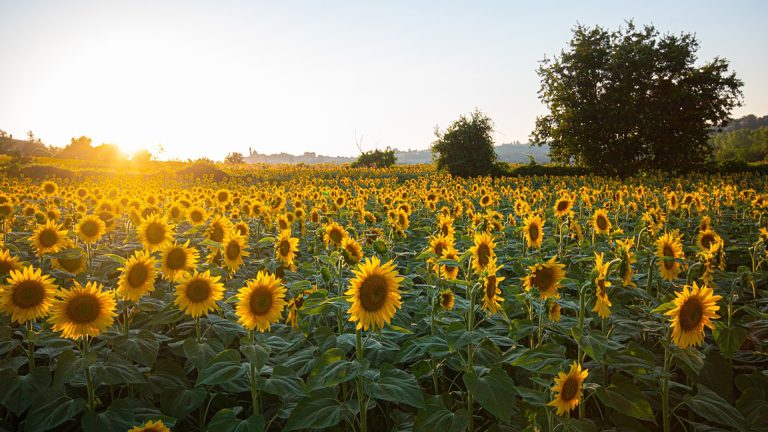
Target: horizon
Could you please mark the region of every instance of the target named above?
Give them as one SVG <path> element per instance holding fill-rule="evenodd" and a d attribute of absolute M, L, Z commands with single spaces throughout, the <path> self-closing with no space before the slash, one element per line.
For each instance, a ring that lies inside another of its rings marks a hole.
<path fill-rule="evenodd" d="M 93 144 L 112 143 L 128 154 L 144 147 L 159 159 L 222 159 L 231 151 L 247 155 L 249 146 L 261 154 L 314 152 L 319 155 L 349 157 L 374 148 L 426 150 L 434 139 L 433 132 L 477 108 L 494 119 L 496 145 L 529 140 L 536 116 L 546 113 L 538 98 L 539 80 L 535 70 L 539 60 L 559 54 L 570 39 L 572 29 L 577 23 L 614 29 L 632 18 L 637 25 L 654 24 L 660 33 L 695 33 L 700 44 L 697 64 L 719 56 L 730 60 L 730 67 L 744 83 L 744 104 L 731 113 L 732 118 L 768 113 L 768 62 L 757 43 L 768 39 L 768 30 L 762 24 L 768 5 L 751 0 L 724 8 L 716 2 L 650 3 L 636 6 L 626 2 L 607 5 L 594 1 L 583 4 L 538 5 L 439 3 L 362 5 L 340 2 L 318 5 L 307 2 L 255 4 L 235 1 L 211 5 L 200 2 L 138 2 L 132 3 L 75 1 L 64 4 L 47 1 L 18 3 L 0 0 L 0 56 L 21 67 L 0 69 L 0 128 L 22 140 L 30 129 L 47 144 L 62 147 L 81 134 L 93 138 Z"/>

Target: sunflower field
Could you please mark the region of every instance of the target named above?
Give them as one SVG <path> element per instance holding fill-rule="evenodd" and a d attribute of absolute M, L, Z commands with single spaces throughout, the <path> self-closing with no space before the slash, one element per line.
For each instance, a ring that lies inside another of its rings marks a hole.
<path fill-rule="evenodd" d="M 339 431 L 768 431 L 768 177 L 754 173 L 676 177 L 652 173 L 623 180 L 593 176 L 453 178 L 424 165 L 371 170 L 330 167 L 233 168 L 224 180 L 118 173 L 39 181 L 0 175 L 0 429 L 12 431 L 266 431 L 322 430 Z"/>

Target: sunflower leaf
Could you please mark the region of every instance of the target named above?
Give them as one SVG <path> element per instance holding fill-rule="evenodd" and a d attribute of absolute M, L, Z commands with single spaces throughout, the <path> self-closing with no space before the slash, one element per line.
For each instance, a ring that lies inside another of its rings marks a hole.
<path fill-rule="evenodd" d="M 515 386 L 514 381 L 502 370 L 494 367 L 489 373 L 481 377 L 473 372 L 463 374 L 463 380 L 468 390 L 472 392 L 479 404 L 486 410 L 501 420 L 506 422 L 509 421 L 512 415 L 519 415 L 519 411 L 516 398 L 510 396 L 510 392 Z"/>

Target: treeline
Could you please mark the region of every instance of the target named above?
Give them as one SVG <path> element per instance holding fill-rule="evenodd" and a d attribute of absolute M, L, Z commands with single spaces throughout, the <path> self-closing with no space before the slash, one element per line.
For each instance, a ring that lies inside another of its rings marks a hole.
<path fill-rule="evenodd" d="M 720 161 L 727 161 L 732 160 L 750 162 L 754 162 L 767 160 L 768 154 L 768 116 L 759 117 L 750 115 L 731 121 L 721 132 L 712 134 L 710 138 L 716 159 Z"/>

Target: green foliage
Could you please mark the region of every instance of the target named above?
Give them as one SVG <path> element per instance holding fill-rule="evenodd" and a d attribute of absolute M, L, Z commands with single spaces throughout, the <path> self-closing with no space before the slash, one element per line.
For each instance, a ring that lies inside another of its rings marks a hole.
<path fill-rule="evenodd" d="M 728 61 L 718 57 L 699 66 L 695 64 L 699 43 L 693 34 L 660 34 L 652 25 L 638 29 L 630 21 L 626 27 L 612 32 L 598 26 L 591 28 L 580 25 L 575 28 L 567 49 L 558 57 L 543 60 L 537 72 L 541 78 L 540 98 L 549 108 L 549 114 L 537 118 L 532 139 L 540 145 L 547 142 L 550 146 L 550 156 L 554 162 L 586 166 L 603 173 L 629 174 L 642 169 L 670 169 L 694 167 L 708 160 L 712 151 L 707 135 L 712 126 L 724 126 L 732 109 L 740 104 L 742 83 L 729 68 Z"/>
<path fill-rule="evenodd" d="M 364 152 L 350 165 L 353 167 L 379 168 L 390 167 L 396 163 L 395 150 L 388 147 L 383 151 L 378 149 L 371 151 Z"/>
<path fill-rule="evenodd" d="M 497 156 L 493 147 L 494 143 L 492 135 L 494 125 L 492 120 L 486 115 L 477 109 L 468 117 L 464 115 L 454 122 L 443 132 L 436 128 L 435 133 L 437 139 L 432 145 L 432 151 L 438 170 L 444 170 L 455 176 L 466 177 L 493 175 L 503 172 L 503 165 L 498 162 Z"/>
<path fill-rule="evenodd" d="M 756 129 L 740 129 L 714 134 L 710 139 L 715 151 L 715 156 L 718 161 L 737 160 L 749 162 L 753 162 L 765 160 L 768 155 L 768 126 L 764 126 Z"/>
<path fill-rule="evenodd" d="M 244 163 L 244 157 L 242 153 L 238 152 L 231 152 L 225 157 L 224 162 L 224 163 L 229 164 L 240 164 Z"/>

